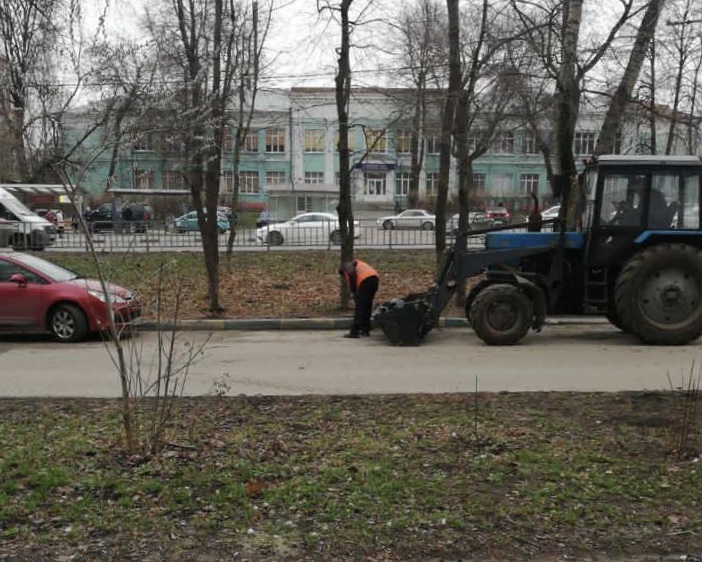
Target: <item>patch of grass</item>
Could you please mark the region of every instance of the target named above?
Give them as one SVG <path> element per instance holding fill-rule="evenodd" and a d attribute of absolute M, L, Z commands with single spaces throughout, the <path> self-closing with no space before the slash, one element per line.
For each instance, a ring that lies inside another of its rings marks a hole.
<path fill-rule="evenodd" d="M 337 251 L 234 252 L 230 272 L 223 263 L 220 270 L 220 298 L 228 318 L 303 317 L 350 315 L 349 311 L 339 309 L 340 300 L 339 255 Z M 107 254 L 99 256 L 105 275 L 110 281 L 135 291 L 145 307 L 145 314 L 150 317 L 155 316 L 159 273 L 162 264 L 168 281 L 183 279 L 184 295 L 181 305 L 181 318 L 203 318 L 207 313 L 206 277 L 202 253 Z M 362 250 L 356 256 L 373 264 L 380 272 L 381 282 L 376 301 L 380 302 L 427 289 L 432 285 L 436 266 L 434 250 L 410 250 L 404 251 Z M 85 276 L 95 277 L 96 267 L 86 254 L 54 253 L 50 259 Z M 165 291 L 162 297 L 167 311 L 173 309 L 175 283 L 164 283 Z M 462 316 L 462 310 L 448 308 L 447 313 Z"/>
<path fill-rule="evenodd" d="M 198 427 L 194 448 L 170 448 L 157 457 L 125 458 L 114 447 L 118 404 L 111 400 L 1 400 L 4 447 L 0 451 L 0 557 L 21 547 L 33 549 L 36 560 L 50 559 L 79 543 L 85 557 L 198 560 L 232 558 L 236 552 L 250 560 L 292 559 L 402 560 L 491 556 L 498 559 L 589 553 L 661 554 L 700 551 L 702 523 L 699 495 L 702 473 L 698 465 L 666 454 L 675 396 L 664 393 L 582 394 L 536 393 L 532 394 L 479 394 L 476 417 L 474 395 L 357 396 L 353 397 L 258 397 L 179 399 L 171 433 L 175 440 L 187 434 L 180 414 L 197 417 Z"/>

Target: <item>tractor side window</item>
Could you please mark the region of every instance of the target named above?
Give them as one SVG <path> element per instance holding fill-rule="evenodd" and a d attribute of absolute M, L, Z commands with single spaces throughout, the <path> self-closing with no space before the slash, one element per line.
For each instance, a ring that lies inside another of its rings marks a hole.
<path fill-rule="evenodd" d="M 642 215 L 641 194 L 646 179 L 644 175 L 607 174 L 603 180 L 603 193 L 600 214 L 600 223 L 619 226 L 640 226 Z"/>
<path fill-rule="evenodd" d="M 680 208 L 677 212 L 674 218 L 673 224 L 676 228 L 685 229 L 692 229 L 696 230 L 700 228 L 699 189 L 699 176 L 696 174 L 690 174 L 683 177 L 683 190 L 680 199 Z"/>
<path fill-rule="evenodd" d="M 654 173 L 652 177 L 652 182 L 649 200 L 648 227 L 654 229 L 668 229 L 672 227 L 680 205 L 680 178 L 678 174 L 668 174 Z"/>

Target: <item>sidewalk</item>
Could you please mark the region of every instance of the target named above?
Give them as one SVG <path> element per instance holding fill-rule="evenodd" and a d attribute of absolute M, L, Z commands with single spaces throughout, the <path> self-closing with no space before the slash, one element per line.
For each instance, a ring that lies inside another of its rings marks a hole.
<path fill-rule="evenodd" d="M 182 320 L 177 323 L 178 329 L 186 331 L 216 331 L 231 330 L 264 331 L 287 330 L 345 330 L 350 328 L 352 318 L 348 317 L 341 317 L 337 318 L 272 318 L 250 319 L 206 319 Z M 559 316 L 546 319 L 546 325 L 586 325 L 607 324 L 608 320 L 602 316 L 588 316 Z M 439 322 L 438 327 L 442 328 L 469 327 L 466 318 L 446 318 L 442 317 Z M 158 322 L 148 320 L 140 323 L 139 328 L 146 331 L 155 331 L 159 329 Z M 170 322 L 165 322 L 160 325 L 162 330 L 172 330 L 174 325 Z"/>

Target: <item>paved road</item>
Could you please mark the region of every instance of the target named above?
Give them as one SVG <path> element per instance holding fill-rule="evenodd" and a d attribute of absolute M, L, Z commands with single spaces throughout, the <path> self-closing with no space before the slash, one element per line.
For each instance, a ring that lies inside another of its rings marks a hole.
<path fill-rule="evenodd" d="M 524 391 L 537 390 L 606 391 L 669 388 L 669 378 L 679 385 L 689 373 L 692 365 L 700 363 L 701 345 L 678 347 L 650 347 L 641 345 L 606 324 L 590 326 L 577 325 L 549 326 L 540 334 L 530 334 L 521 345 L 508 348 L 487 348 L 466 328 L 449 328 L 431 333 L 423 345 L 417 348 L 390 347 L 382 334 L 374 334 L 371 339 L 347 340 L 336 331 L 215 332 L 207 344 L 204 356 L 192 367 L 185 388 L 186 395 L 209 394 L 223 388 L 230 394 L 333 394 L 473 391 L 476 385 L 482 391 Z M 0 339 L 0 396 L 77 396 L 108 397 L 118 395 L 119 387 L 116 371 L 103 345 L 98 341 L 70 346 L 56 344 L 42 337 L 27 341 L 3 335 Z M 143 364 L 151 363 L 156 343 L 156 333 L 143 333 L 133 341 L 144 357 Z M 183 332 L 179 345 L 203 343 L 207 335 L 201 332 Z"/>

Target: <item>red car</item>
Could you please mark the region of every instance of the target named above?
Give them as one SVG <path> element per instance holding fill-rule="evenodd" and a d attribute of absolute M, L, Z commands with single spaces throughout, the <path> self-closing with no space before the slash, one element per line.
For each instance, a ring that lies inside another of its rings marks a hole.
<path fill-rule="evenodd" d="M 492 220 L 496 224 L 507 224 L 511 223 L 512 218 L 510 212 L 506 208 L 502 207 L 497 207 L 493 208 L 488 208 L 486 211 L 488 218 Z"/>
<path fill-rule="evenodd" d="M 107 289 L 110 295 L 106 298 L 99 280 L 83 278 L 74 272 L 33 255 L 9 250 L 0 250 L 0 330 L 19 331 L 50 332 L 58 342 L 75 342 L 84 340 L 91 332 L 105 331 L 109 328 L 107 301 L 111 302 L 118 330 L 136 323 L 141 315 L 141 308 L 131 292 L 119 286 L 108 284 Z"/>

